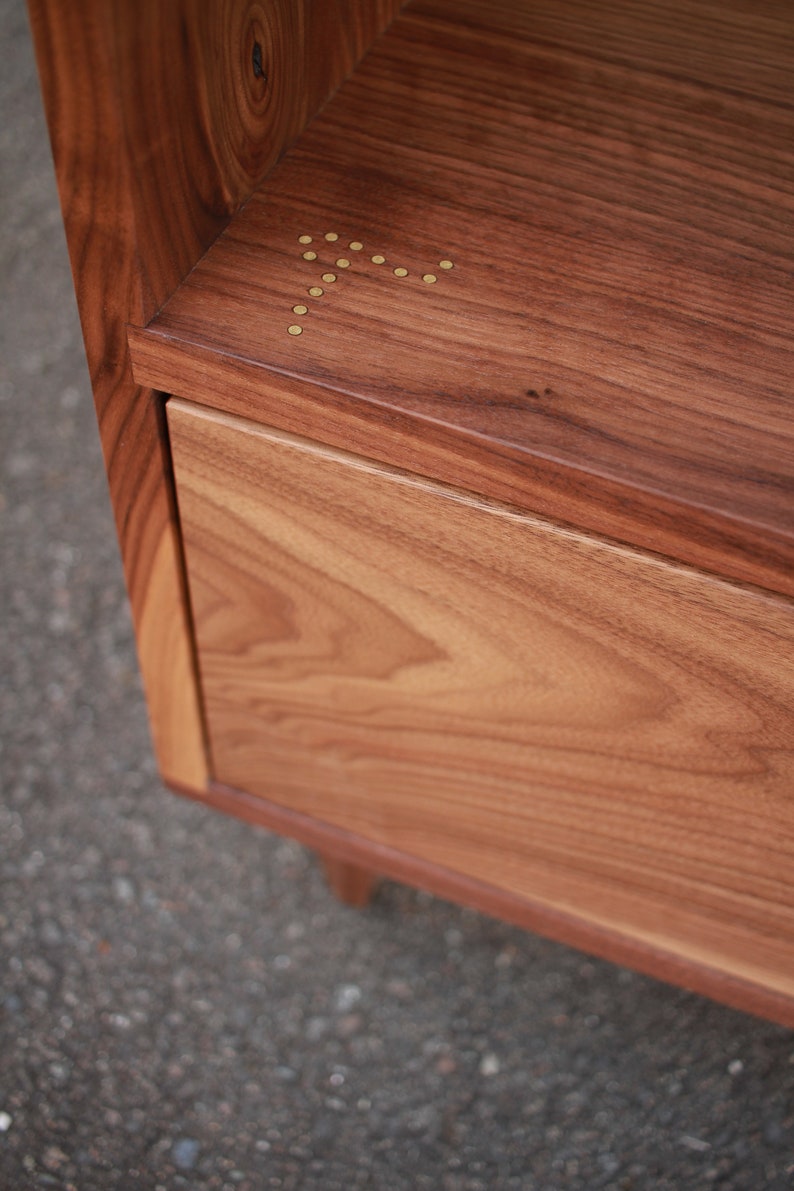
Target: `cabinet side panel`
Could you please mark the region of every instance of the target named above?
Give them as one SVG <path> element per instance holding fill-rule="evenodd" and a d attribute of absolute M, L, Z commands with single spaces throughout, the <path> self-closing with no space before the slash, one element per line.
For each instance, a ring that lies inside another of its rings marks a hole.
<path fill-rule="evenodd" d="M 127 325 L 144 325 L 184 277 L 306 121 L 350 69 L 397 7 L 386 0 L 338 0 L 328 7 L 282 0 L 268 5 L 242 0 L 208 3 L 110 0 L 30 0 L 29 8 L 77 298 L 158 761 L 165 779 L 199 789 L 206 784 L 205 748 L 189 614 L 186 602 L 161 397 L 132 380 L 127 349 Z M 261 69 L 255 69 L 254 47 L 260 44 Z M 334 17 L 347 22 L 336 31 L 330 22 Z"/>
<path fill-rule="evenodd" d="M 794 996 L 794 664 L 794 610 L 789 602 L 711 578 L 357 458 L 172 400 L 169 418 L 215 779 L 391 849 L 636 941 L 640 946 L 786 996 Z"/>
<path fill-rule="evenodd" d="M 31 0 L 30 13 L 78 304 L 108 479 L 136 634 L 137 647 L 159 768 L 166 779 L 201 788 L 206 784 L 205 744 L 195 677 L 194 650 L 183 592 L 181 551 L 175 523 L 161 401 L 155 394 L 134 384 L 128 362 L 125 327 L 129 321 L 141 321 L 146 310 L 144 274 L 137 239 L 135 203 L 121 107 L 118 99 L 113 27 L 114 7 L 97 2 L 57 5 L 46 0 Z"/>

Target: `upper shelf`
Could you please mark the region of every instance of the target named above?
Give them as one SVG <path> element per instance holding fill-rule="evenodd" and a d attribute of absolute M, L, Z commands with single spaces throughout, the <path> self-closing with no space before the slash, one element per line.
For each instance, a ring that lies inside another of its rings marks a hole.
<path fill-rule="evenodd" d="M 589 0 L 413 0 L 147 328 L 129 330 L 136 380 L 374 456 L 729 575 L 794 595 L 794 358 L 792 268 L 794 253 L 794 19 L 789 0 L 757 6 L 731 0 L 651 4 Z"/>

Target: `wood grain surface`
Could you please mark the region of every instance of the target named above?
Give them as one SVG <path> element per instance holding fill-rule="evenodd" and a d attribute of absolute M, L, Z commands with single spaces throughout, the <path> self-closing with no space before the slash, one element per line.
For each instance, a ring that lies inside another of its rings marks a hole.
<path fill-rule="evenodd" d="M 413 0 L 148 328 L 131 339 L 137 376 L 167 390 L 434 476 L 732 577 L 794 593 L 794 486 L 792 229 L 794 201 L 794 23 L 789 3 L 630 3 Z"/>
<path fill-rule="evenodd" d="M 206 783 L 206 761 L 188 610 L 183 592 L 181 551 L 177 533 L 161 397 L 132 380 L 127 349 L 125 325 L 146 323 L 188 272 L 236 210 L 397 9 L 396 0 L 330 0 L 322 5 L 285 0 L 265 5 L 256 0 L 214 0 L 210 3 L 112 0 L 28 0 L 82 326 L 160 771 L 170 780 L 201 788 Z M 260 45 L 261 70 L 253 70 L 254 45 Z"/>
<path fill-rule="evenodd" d="M 794 606 L 786 599 L 743 588 L 312 443 L 172 399 L 168 409 L 215 779 L 370 842 L 471 879 L 652 951 L 788 998 L 794 997 Z"/>

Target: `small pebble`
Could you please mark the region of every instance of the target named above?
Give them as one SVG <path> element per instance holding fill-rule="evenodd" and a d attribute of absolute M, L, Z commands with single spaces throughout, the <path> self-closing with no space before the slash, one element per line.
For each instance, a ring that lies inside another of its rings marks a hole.
<path fill-rule="evenodd" d="M 176 1166 L 183 1170 L 189 1170 L 193 1168 L 197 1160 L 200 1148 L 200 1144 L 197 1140 L 190 1138 L 181 1138 L 176 1141 L 172 1148 L 172 1157 Z"/>
<path fill-rule="evenodd" d="M 338 1035 L 344 1038 L 349 1038 L 359 1033 L 364 1024 L 364 1020 L 361 1014 L 354 1013 L 341 1016 L 337 1022 L 337 1031 Z"/>
<path fill-rule="evenodd" d="M 701 1139 L 686 1135 L 680 1138 L 682 1145 L 693 1152 L 704 1153 L 710 1151 L 711 1147 L 710 1143 Z"/>
<path fill-rule="evenodd" d="M 327 1030 L 328 1024 L 327 1019 L 320 1017 L 311 1017 L 306 1025 L 306 1037 L 311 1042 L 316 1042 L 320 1040 Z"/>
<path fill-rule="evenodd" d="M 48 1171 L 54 1172 L 60 1170 L 68 1160 L 66 1153 L 59 1147 L 54 1145 L 50 1145 L 45 1150 L 42 1156 L 42 1163 Z"/>
<path fill-rule="evenodd" d="M 4 1133 L 8 1131 L 12 1123 L 12 1116 L 3 1110 L 0 1114 L 0 1132 Z"/>
<path fill-rule="evenodd" d="M 125 904 L 129 904 L 135 900 L 135 889 L 132 881 L 125 877 L 121 876 L 117 876 L 113 878 L 113 889 L 114 895 L 118 901 Z"/>
<path fill-rule="evenodd" d="M 500 1063 L 498 1057 L 494 1054 L 490 1053 L 483 1056 L 480 1065 L 480 1074 L 487 1077 L 493 1076 L 499 1073 L 500 1069 Z"/>
<path fill-rule="evenodd" d="M 744 1068 L 743 1062 L 739 1058 L 729 1062 L 728 1069 L 729 1074 L 733 1076 L 737 1076 L 743 1072 Z"/>
<path fill-rule="evenodd" d="M 348 1013 L 362 1000 L 362 991 L 357 985 L 347 984 L 337 988 L 334 999 L 335 1003 L 335 1008 L 338 1013 Z"/>

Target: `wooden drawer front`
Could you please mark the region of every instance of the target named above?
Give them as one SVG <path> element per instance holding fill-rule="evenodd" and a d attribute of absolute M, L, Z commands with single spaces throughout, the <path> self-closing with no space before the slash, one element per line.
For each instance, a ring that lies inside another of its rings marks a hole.
<path fill-rule="evenodd" d="M 214 775 L 216 779 L 402 851 L 712 968 L 794 995 L 794 609 L 786 602 L 477 500 L 472 496 L 172 399 L 169 420 Z"/>

